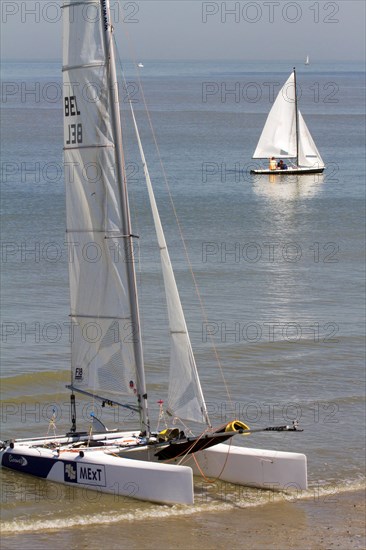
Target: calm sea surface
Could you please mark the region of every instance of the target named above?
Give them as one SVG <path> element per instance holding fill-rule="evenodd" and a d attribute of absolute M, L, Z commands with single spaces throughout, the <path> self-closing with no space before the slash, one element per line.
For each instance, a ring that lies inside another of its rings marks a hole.
<path fill-rule="evenodd" d="M 275 180 L 248 175 L 255 162 L 250 160 L 276 92 L 288 76 L 293 64 L 266 65 L 232 62 L 148 62 L 140 74 L 159 149 L 205 311 L 196 295 L 143 106 L 140 82 L 131 67 L 126 65 L 127 89 L 121 87 L 122 111 L 127 111 L 127 98 L 134 98 L 137 116 L 208 406 L 214 425 L 231 419 L 230 406 L 237 417 L 254 427 L 287 424 L 297 417 L 305 431 L 297 434 L 260 434 L 236 443 L 255 447 L 304 452 L 308 458 L 310 494 L 329 494 L 364 486 L 365 311 L 364 307 L 365 163 L 364 76 L 361 65 L 332 63 L 298 68 L 298 83 L 301 89 L 300 108 L 327 167 L 323 176 L 282 177 Z M 60 63 L 3 64 L 2 127 L 2 186 L 1 191 L 2 269 L 2 439 L 47 434 L 52 413 L 57 413 L 56 430 L 60 434 L 70 426 L 67 384 L 70 356 L 69 306 L 62 149 L 63 142 Z M 197 481 L 197 503 L 188 509 L 162 506 L 71 489 L 2 470 L 2 530 L 25 548 L 32 548 L 34 532 L 42 533 L 44 547 L 52 544 L 51 528 L 64 529 L 64 543 L 69 544 L 67 532 L 103 524 L 154 519 L 255 504 L 269 500 L 266 492 Z M 134 230 L 141 235 L 138 265 L 147 376 L 152 414 L 157 423 L 157 400 L 165 396 L 169 350 L 162 284 L 144 181 L 128 120 L 125 135 Z M 124 414 L 97 409 L 97 413 L 109 426 L 134 427 L 137 420 Z M 92 404 L 82 400 L 78 404 L 80 427 L 85 426 Z M 212 342 L 221 360 L 218 367 Z"/>

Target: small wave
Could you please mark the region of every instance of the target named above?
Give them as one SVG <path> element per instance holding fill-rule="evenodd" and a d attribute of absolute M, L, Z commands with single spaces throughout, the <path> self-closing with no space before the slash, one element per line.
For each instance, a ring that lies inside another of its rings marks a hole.
<path fill-rule="evenodd" d="M 110 513 L 94 514 L 69 518 L 46 520 L 31 521 L 17 520 L 9 522 L 5 522 L 1 524 L 1 531 L 3 535 L 12 533 L 16 534 L 24 532 L 34 532 L 38 531 L 67 529 L 76 527 L 134 521 L 140 521 L 182 516 L 190 515 L 199 512 L 208 511 L 207 507 L 203 506 L 195 507 L 183 507 L 179 509 L 175 507 L 160 507 L 149 510 L 144 510 L 111 515 Z M 230 509 L 230 504 L 211 507 L 211 511 L 218 511 Z"/>
<path fill-rule="evenodd" d="M 70 370 L 46 371 L 41 371 L 43 370 L 35 372 L 18 374 L 18 375 L 2 377 L 1 382 L 4 389 L 9 389 L 21 386 L 26 386 L 25 387 L 29 384 L 38 384 L 41 382 L 45 384 L 63 381 L 67 382 L 70 378 Z"/>
<path fill-rule="evenodd" d="M 65 386 L 70 380 L 70 371 L 37 371 L 39 372 L 23 373 L 18 375 L 5 377 L 1 378 L 2 393 L 3 399 L 22 398 L 26 396 L 35 396 L 47 394 L 54 394 L 63 390 Z"/>
<path fill-rule="evenodd" d="M 174 505 L 176 506 L 155 505 L 151 508 L 116 514 L 110 511 L 106 512 L 82 515 L 64 518 L 58 518 L 43 520 L 17 520 L 0 523 L 1 533 L 5 535 L 32 532 L 55 531 L 80 527 L 141 521 L 158 520 L 166 518 L 174 518 L 202 513 L 221 512 L 229 511 L 233 509 L 258 507 L 267 504 L 275 505 L 283 502 L 292 503 L 299 501 L 312 500 L 325 503 L 333 503 L 337 501 L 337 495 L 347 492 L 352 492 L 364 490 L 366 485 L 364 480 L 344 482 L 336 488 L 325 484 L 311 487 L 306 491 L 301 491 L 297 493 L 274 493 L 270 491 L 255 490 L 241 487 L 243 491 L 254 491 L 250 498 L 237 498 L 236 492 L 226 493 L 224 501 L 216 502 L 209 502 L 192 506 Z"/>
<path fill-rule="evenodd" d="M 366 481 L 363 476 L 355 480 L 344 480 L 340 482 L 338 481 L 336 485 L 323 480 L 318 480 L 317 484 L 312 484 L 308 489 L 301 497 L 301 500 L 316 499 L 323 499 L 323 502 L 331 502 L 332 498 L 336 499 L 336 495 L 349 492 L 364 491 L 366 488 Z"/>

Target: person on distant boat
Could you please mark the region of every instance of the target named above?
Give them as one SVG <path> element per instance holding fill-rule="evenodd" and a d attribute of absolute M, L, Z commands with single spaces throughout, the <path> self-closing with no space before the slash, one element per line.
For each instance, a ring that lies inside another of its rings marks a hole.
<path fill-rule="evenodd" d="M 277 167 L 277 169 L 284 170 L 286 170 L 287 169 L 287 165 L 284 163 L 282 159 L 278 162 Z"/>
<path fill-rule="evenodd" d="M 275 170 L 277 166 L 276 161 L 277 160 L 273 157 L 272 157 L 269 162 L 269 169 L 271 170 Z"/>

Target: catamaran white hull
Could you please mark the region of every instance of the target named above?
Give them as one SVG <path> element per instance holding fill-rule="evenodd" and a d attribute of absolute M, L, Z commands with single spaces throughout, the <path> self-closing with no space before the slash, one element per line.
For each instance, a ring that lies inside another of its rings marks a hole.
<path fill-rule="evenodd" d="M 131 497 L 141 500 L 170 504 L 193 504 L 194 500 L 193 481 L 193 473 L 191 467 L 136 460 L 114 456 L 101 450 L 84 452 L 76 451 L 62 451 L 59 456 L 53 451 L 46 449 L 34 449 L 15 445 L 13 449 L 9 448 L 1 452 L 1 463 L 4 467 L 51 481 L 112 494 L 118 496 Z"/>
<path fill-rule="evenodd" d="M 201 475 L 202 471 L 206 476 L 215 478 L 219 476 L 220 480 L 240 485 L 277 490 L 307 490 L 307 462 L 305 454 L 248 448 L 224 444 L 218 444 L 211 448 L 200 452 L 195 455 L 198 467 L 193 459 L 188 463 L 192 468 L 195 475 Z"/>
<path fill-rule="evenodd" d="M 250 171 L 251 174 L 257 174 L 280 175 L 301 175 L 314 174 L 323 173 L 324 167 L 322 168 L 289 168 L 285 170 L 256 169 Z"/>
<path fill-rule="evenodd" d="M 108 442 L 106 447 L 59 448 L 51 449 L 40 445 L 45 442 L 50 442 L 50 437 L 43 440 L 25 440 L 13 443 L 0 452 L 1 466 L 48 480 L 116 495 L 154 502 L 169 504 L 190 504 L 194 503 L 193 475 L 206 476 L 235 484 L 275 490 L 305 490 L 307 486 L 307 469 L 306 458 L 303 454 L 247 448 L 223 444 L 218 444 L 212 448 L 200 451 L 186 457 L 182 466 L 178 464 L 182 457 L 172 460 L 168 464 L 160 461 L 155 456 L 156 448 L 147 446 L 124 448 L 124 456 L 120 456 L 121 450 L 117 443 L 132 437 L 130 433 L 110 433 L 106 436 L 94 436 L 93 441 Z M 65 437 L 58 440 L 58 443 L 70 443 L 70 438 Z"/>

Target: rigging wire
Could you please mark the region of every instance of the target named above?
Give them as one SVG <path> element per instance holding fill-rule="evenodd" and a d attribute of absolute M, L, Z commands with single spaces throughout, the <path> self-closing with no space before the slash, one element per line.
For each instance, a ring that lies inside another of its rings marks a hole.
<path fill-rule="evenodd" d="M 138 278 L 139 287 L 141 291 L 142 299 L 141 303 L 139 304 L 140 318 L 143 327 L 145 325 L 147 317 L 145 314 L 144 302 L 145 290 L 143 263 L 147 258 L 147 263 L 151 259 L 149 255 L 146 255 L 146 249 L 138 245 L 138 265 L 136 271 Z M 115 36 L 113 35 L 117 65 L 126 91 L 128 90 L 128 86 L 122 61 L 118 47 L 116 43 Z M 130 195 L 132 195 L 132 202 L 134 221 L 134 225 L 136 225 L 138 234 L 140 235 L 139 227 L 141 226 L 139 209 L 136 205 L 136 199 L 133 186 Z M 157 295 L 161 297 L 165 296 L 162 273 L 157 278 L 154 287 L 158 286 Z M 158 366 L 167 365 L 167 359 L 166 354 L 163 353 L 160 346 L 157 346 L 156 349 L 158 357 Z M 161 315 L 166 327 L 168 326 L 168 319 L 167 310 L 163 308 Z M 154 406 L 154 400 L 149 405 L 149 409 L 152 410 Z M 155 252 L 158 253 L 159 249 L 156 241 L 156 248 Z M 126 114 L 123 120 L 127 120 L 128 115 Z M 155 278 L 155 271 L 151 276 Z M 153 255 L 154 260 L 156 260 L 156 255 Z M 124 144 L 127 140 L 124 136 Z M 150 249 L 150 254 L 155 254 L 151 251 Z M 130 108 L 127 112 L 131 113 Z M 154 314 L 154 318 L 156 319 L 156 314 Z M 130 100 L 128 100 L 128 104 L 130 104 Z M 128 178 L 126 172 L 126 178 Z"/>
<path fill-rule="evenodd" d="M 138 265 L 139 285 L 144 294 L 144 281 L 142 263 L 145 259 L 149 262 L 151 256 L 146 256 L 146 251 L 140 246 L 138 246 Z M 128 85 L 125 74 L 121 57 L 114 36 L 115 51 L 120 71 L 126 91 L 128 90 Z M 133 192 L 132 194 L 133 202 L 133 211 L 135 222 L 137 225 L 138 234 L 140 234 L 139 226 L 141 225 L 139 213 L 139 208 L 136 207 L 136 198 Z M 165 296 L 165 292 L 163 287 L 162 274 L 157 278 L 157 283 L 159 290 L 158 292 L 159 296 Z M 158 347 L 159 361 L 159 365 L 166 364 L 166 355 L 163 354 L 160 347 Z M 140 309 L 142 320 L 146 321 L 144 314 L 144 308 L 140 303 Z M 168 325 L 167 313 L 164 309 L 163 317 L 166 325 Z M 156 252 L 158 252 L 158 245 L 156 242 Z M 155 277 L 155 273 L 153 273 L 152 277 Z M 128 104 L 131 102 L 128 99 Z M 127 119 L 127 114 L 124 118 Z M 155 255 L 153 260 L 156 260 Z M 129 114 L 130 110 L 128 110 Z"/>
<path fill-rule="evenodd" d="M 196 294 L 200 304 L 201 312 L 203 319 L 206 324 L 209 322 L 203 300 L 199 291 L 198 283 L 197 282 L 190 259 L 188 250 L 173 198 L 162 158 L 148 107 L 142 84 L 142 82 L 138 71 L 136 70 L 137 78 L 150 128 L 157 153 L 165 184 L 180 236 L 186 258 L 194 285 Z M 215 345 L 212 334 L 210 334 L 209 338 L 225 389 L 231 408 L 234 414 L 234 406 L 228 386 L 225 378 L 218 351 Z M 137 69 L 137 63 L 131 38 L 126 27 L 124 28 L 127 39 L 127 44 L 135 70 Z M 114 39 L 119 62 L 120 58 L 118 49 L 115 38 Z M 124 79 L 123 69 L 121 65 L 122 74 Z"/>

